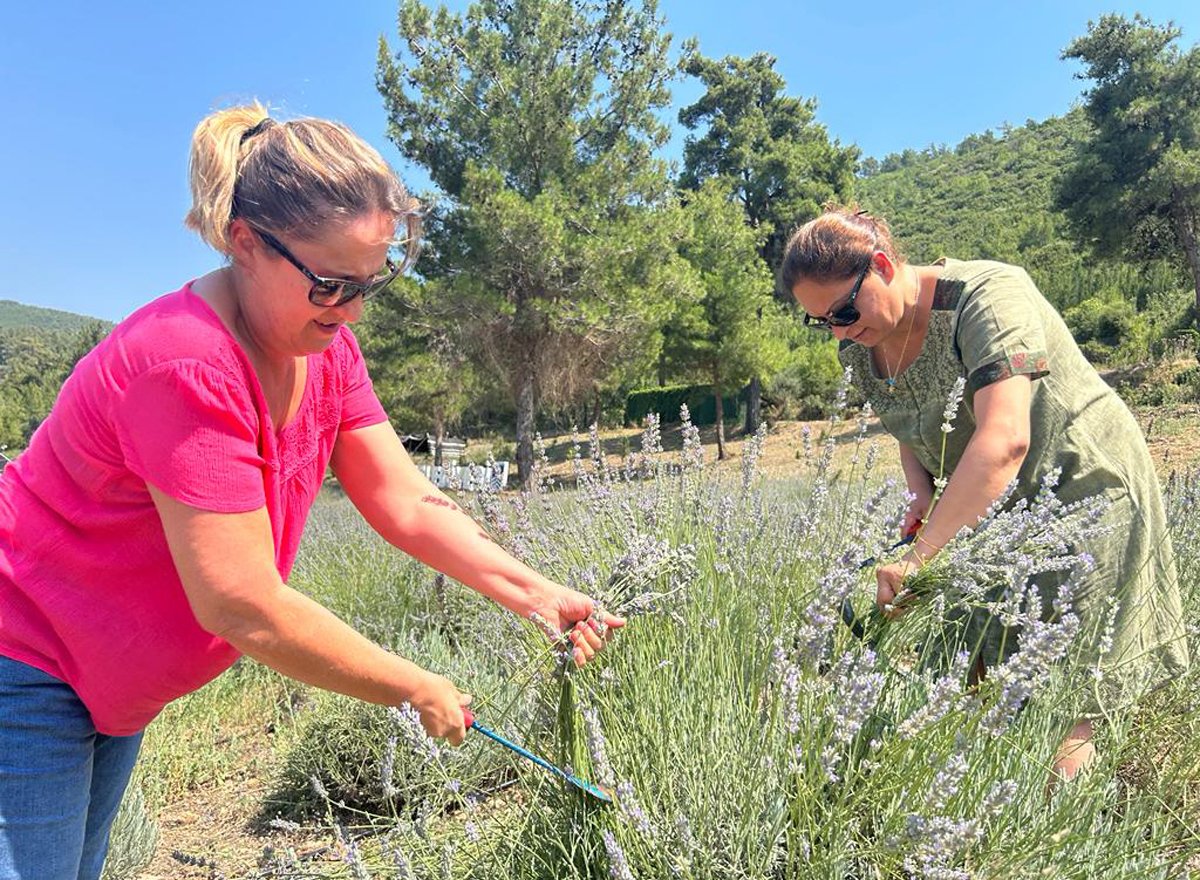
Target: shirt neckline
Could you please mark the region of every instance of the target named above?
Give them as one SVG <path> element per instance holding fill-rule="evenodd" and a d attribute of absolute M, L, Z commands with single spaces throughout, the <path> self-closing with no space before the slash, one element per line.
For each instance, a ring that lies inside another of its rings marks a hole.
<path fill-rule="evenodd" d="M 309 357 L 305 356 L 305 380 L 300 403 L 292 417 L 280 427 L 276 427 L 272 418 L 261 383 L 250 359 L 238 340 L 211 304 L 193 290 L 194 280 L 186 282 L 182 291 L 193 301 L 199 304 L 206 318 L 217 326 L 229 340 L 252 381 L 252 392 L 257 406 L 272 434 L 278 439 L 289 433 L 300 420 L 310 405 L 310 395 L 313 378 L 313 369 Z"/>

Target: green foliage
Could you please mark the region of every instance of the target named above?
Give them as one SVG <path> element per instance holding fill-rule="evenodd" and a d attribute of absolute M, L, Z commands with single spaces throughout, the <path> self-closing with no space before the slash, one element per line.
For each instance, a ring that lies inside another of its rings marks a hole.
<path fill-rule="evenodd" d="M 48 415 L 61 386 L 78 361 L 107 335 L 112 325 L 92 319 L 82 319 L 75 329 L 0 329 L 0 444 L 12 448 L 23 448 L 36 429 Z"/>
<path fill-rule="evenodd" d="M 1064 218 L 1053 207 L 1063 170 L 1072 162 L 1077 143 L 1086 137 L 1090 127 L 1080 110 L 1064 115 L 1006 130 L 999 138 L 990 132 L 965 139 L 957 148 L 907 152 L 884 162 L 881 171 L 858 181 L 857 192 L 863 206 L 887 219 L 901 247 L 914 262 L 931 262 L 942 256 L 995 259 L 1025 266 L 1051 302 L 1061 303 L 1060 290 L 1082 259 L 1072 242 Z"/>
<path fill-rule="evenodd" d="M 80 331 L 95 323 L 97 319 L 69 312 L 28 305 L 9 300 L 0 299 L 0 330 L 29 330 L 75 332 Z"/>
<path fill-rule="evenodd" d="M 648 414 L 658 414 L 663 424 L 679 422 L 681 406 L 688 405 L 691 423 L 698 425 L 712 425 L 716 419 L 716 408 L 712 385 L 708 384 L 666 386 L 632 391 L 627 397 L 624 414 L 624 424 L 633 426 L 641 425 Z M 725 395 L 723 401 L 723 408 L 727 414 L 737 413 L 738 400 L 736 395 Z"/>
<path fill-rule="evenodd" d="M 1157 258 L 1132 262 L 1092 257 L 1089 248 L 1074 242 L 1071 224 L 1058 205 L 1064 176 L 1074 163 L 1079 146 L 1091 137 L 1094 129 L 1081 109 L 1067 115 L 1004 130 L 999 136 L 991 132 L 966 138 L 958 147 L 910 151 L 867 166 L 870 175 L 859 181 L 858 193 L 865 207 L 887 218 L 900 245 L 914 262 L 929 262 L 943 256 L 998 259 L 1025 267 L 1048 300 L 1064 313 L 1088 299 L 1106 303 L 1127 302 L 1137 314 L 1116 344 L 1088 341 L 1087 354 L 1096 359 L 1125 362 L 1151 357 L 1162 347 L 1161 339 L 1176 332 L 1183 322 L 1180 308 L 1191 299 L 1186 270 L 1179 261 Z"/>
<path fill-rule="evenodd" d="M 772 270 L 779 262 L 787 236 L 794 227 L 817 215 L 826 201 L 846 195 L 852 189 L 854 168 L 859 154 L 857 147 L 843 147 L 815 120 L 816 100 L 787 96 L 783 79 L 774 69 L 776 59 L 762 52 L 747 58 L 728 56 L 718 61 L 701 56 L 696 45 L 688 45 L 682 65 L 684 72 L 701 80 L 706 90 L 699 100 L 679 112 L 679 122 L 690 131 L 702 130 L 701 134 L 686 137 L 681 187 L 698 190 L 706 180 L 713 180 L 742 207 L 747 223 L 760 233 L 759 255 Z"/>
<path fill-rule="evenodd" d="M 1165 255 L 1181 257 L 1191 269 L 1196 301 L 1200 306 L 1200 241 L 1195 221 L 1200 208 L 1200 46 L 1182 52 L 1175 44 L 1181 32 L 1172 25 L 1157 26 L 1137 13 L 1132 20 L 1111 13 L 1090 24 L 1086 35 L 1071 42 L 1062 57 L 1079 60 L 1086 66 L 1082 78 L 1094 81 L 1083 108 L 1094 129 L 1060 187 L 1059 202 L 1084 238 L 1101 254 L 1144 258 Z"/>
<path fill-rule="evenodd" d="M 1107 300 L 1091 297 L 1064 311 L 1063 317 L 1088 359 L 1095 363 L 1107 363 L 1112 359 L 1112 355 L 1132 334 L 1136 317 L 1131 303 L 1119 300 Z"/>
<path fill-rule="evenodd" d="M 756 376 L 771 376 L 785 354 L 782 333 L 785 317 L 772 295 L 771 275 L 758 254 L 761 237 L 746 221 L 742 207 L 727 195 L 718 181 L 710 180 L 689 196 L 685 208 L 690 233 L 681 244 L 681 253 L 691 269 L 699 295 L 693 299 L 681 298 L 675 303 L 675 311 L 663 329 L 662 375 L 710 382 L 715 396 L 740 387 Z"/>
<path fill-rule="evenodd" d="M 464 326 L 464 336 L 474 344 L 466 351 L 484 375 L 495 375 L 510 392 L 517 414 L 518 463 L 522 482 L 531 476 L 534 421 L 539 402 L 571 401 L 621 379 L 613 376 L 653 362 L 665 300 L 676 292 L 678 226 L 663 163 L 651 157 L 668 135 L 657 114 L 669 102 L 668 40 L 653 3 L 596 5 L 582 0 L 520 0 L 514 3 L 478 2 L 461 15 L 406 0 L 400 5 L 399 28 L 403 50 L 394 57 L 381 42 L 377 82 L 389 112 L 389 136 L 406 156 L 424 167 L 445 196 L 430 212 L 430 249 L 420 266 Z"/>
<path fill-rule="evenodd" d="M 748 58 L 729 56 L 719 61 L 701 56 L 695 43 L 686 45 L 683 71 L 703 81 L 705 92 L 698 101 L 680 111 L 679 120 L 688 130 L 700 132 L 686 138 L 681 187 L 697 191 L 708 182 L 741 207 L 747 224 L 758 233 L 758 254 L 772 278 L 780 260 L 787 237 L 796 226 L 817 215 L 826 201 L 847 198 L 853 184 L 853 170 L 860 151 L 855 147 L 843 147 L 815 122 L 816 101 L 786 96 L 784 80 L 774 70 L 775 58 L 760 52 Z M 780 351 L 776 350 L 759 371 L 752 372 L 747 392 L 745 433 L 755 433 L 760 426 L 762 381 L 778 367 Z M 774 310 L 760 305 L 755 311 L 774 317 Z M 774 328 L 759 328 L 775 342 Z"/>
<path fill-rule="evenodd" d="M 406 278 L 396 282 L 373 303 L 356 329 L 364 355 L 371 367 L 375 390 L 392 421 L 404 433 L 451 433 L 459 428 L 464 414 L 473 401 L 482 395 L 482 379 L 465 353 L 464 343 L 458 337 L 463 327 L 446 305 L 437 283 Z"/>
<path fill-rule="evenodd" d="M 127 788 L 110 831 L 110 840 L 101 880 L 135 880 L 152 860 L 159 837 L 158 827 L 150 812 L 140 782 L 134 781 Z"/>
<path fill-rule="evenodd" d="M 802 332 L 809 334 L 809 339 L 796 342 L 789 354 L 787 364 L 773 376 L 764 389 L 764 403 L 771 421 L 800 419 L 809 420 L 824 418 L 842 378 L 843 370 L 837 358 L 837 342 L 832 337 L 812 338 L 812 331 L 802 327 Z"/>

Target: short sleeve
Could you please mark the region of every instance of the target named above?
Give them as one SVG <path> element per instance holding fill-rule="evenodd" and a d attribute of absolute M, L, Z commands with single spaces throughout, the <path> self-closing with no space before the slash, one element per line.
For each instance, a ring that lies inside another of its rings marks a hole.
<path fill-rule="evenodd" d="M 173 499 L 199 509 L 223 513 L 247 512 L 265 506 L 264 461 L 259 448 L 259 421 L 247 388 L 213 367 L 192 359 L 159 364 L 134 378 L 114 408 L 116 431 L 129 470 Z"/>
<path fill-rule="evenodd" d="M 343 395 L 341 417 L 338 428 L 339 432 L 352 430 L 386 422 L 387 414 L 374 391 L 363 356 L 354 335 L 347 328 L 343 328 L 347 345 L 345 358 L 341 365 L 344 391 Z"/>
<path fill-rule="evenodd" d="M 965 294 L 958 316 L 955 339 L 971 388 L 975 390 L 1015 375 L 1026 375 L 1037 380 L 1050 372 L 1039 294 L 1025 271 L 1012 267 L 1004 267 L 982 280 L 979 286 Z"/>

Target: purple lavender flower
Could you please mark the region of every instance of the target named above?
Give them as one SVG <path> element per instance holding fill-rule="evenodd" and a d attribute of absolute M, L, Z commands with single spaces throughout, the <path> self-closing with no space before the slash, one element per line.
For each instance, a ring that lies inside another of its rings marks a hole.
<path fill-rule="evenodd" d="M 681 427 L 681 432 L 683 440 L 681 464 L 684 471 L 702 468 L 704 463 L 703 454 L 703 448 L 699 429 L 691 422 L 690 413 L 686 404 L 682 404 L 680 409 Z"/>
<path fill-rule="evenodd" d="M 637 880 L 630 867 L 626 855 L 611 831 L 605 828 L 602 832 L 602 837 L 609 860 L 610 868 L 610 875 L 617 880 Z"/>
<path fill-rule="evenodd" d="M 849 652 L 841 656 L 830 675 L 833 691 L 839 696 L 828 705 L 826 710 L 833 722 L 832 741 L 841 744 L 849 744 L 862 728 L 877 704 L 884 684 L 884 674 L 874 670 L 876 657 L 873 651 L 868 648 L 858 655 Z"/>
<path fill-rule="evenodd" d="M 661 437 L 661 423 L 660 416 L 656 413 L 650 413 L 645 416 L 645 425 L 641 440 L 641 451 L 644 456 L 651 458 L 663 452 Z"/>
<path fill-rule="evenodd" d="M 1012 802 L 1018 790 L 1018 786 L 1016 780 L 1002 780 L 994 785 L 987 793 L 981 803 L 979 811 L 980 815 L 987 819 L 993 819 L 999 816 Z"/>
<path fill-rule="evenodd" d="M 944 420 L 941 426 L 941 432 L 949 434 L 953 429 L 953 424 L 963 397 L 966 383 L 965 377 L 960 376 L 956 380 L 949 393 L 946 406 L 943 415 Z"/>
<path fill-rule="evenodd" d="M 413 880 L 414 876 L 413 870 L 410 862 L 401 849 L 397 846 L 392 852 L 392 858 L 393 864 L 396 870 L 396 876 L 397 880 Z"/>
<path fill-rule="evenodd" d="M 621 811 L 639 833 L 648 837 L 653 837 L 653 825 L 637 799 L 632 784 L 627 781 L 617 784 L 616 795 L 616 800 Z"/>
<path fill-rule="evenodd" d="M 757 466 L 762 454 L 766 439 L 767 427 L 765 422 L 761 422 L 754 435 L 746 441 L 743 447 L 742 462 L 742 494 L 748 492 L 757 474 Z"/>
<path fill-rule="evenodd" d="M 387 712 L 396 729 L 399 736 L 419 755 L 430 761 L 438 761 L 441 756 L 441 750 L 422 725 L 419 712 L 406 701 L 399 707 L 389 707 Z"/>
<path fill-rule="evenodd" d="M 607 753 L 607 743 L 601 726 L 598 710 L 589 706 L 582 710 L 588 749 L 592 760 L 596 780 L 603 786 L 611 787 L 615 778 Z"/>
<path fill-rule="evenodd" d="M 358 846 L 349 833 L 340 823 L 335 823 L 335 834 L 338 842 L 342 860 L 349 865 L 355 880 L 371 880 L 370 875 L 363 861 Z"/>
<path fill-rule="evenodd" d="M 962 688 L 970 658 L 968 652 L 962 651 L 956 655 L 948 673 L 937 679 L 929 688 L 924 701 L 915 712 L 898 725 L 897 734 L 902 740 L 912 739 L 924 729 L 937 723 L 953 711 L 967 697 Z"/>
<path fill-rule="evenodd" d="M 386 741 L 383 758 L 381 764 L 381 781 L 384 798 L 393 799 L 398 795 L 399 791 L 394 784 L 394 775 L 396 752 L 398 739 L 396 735 L 390 735 Z"/>

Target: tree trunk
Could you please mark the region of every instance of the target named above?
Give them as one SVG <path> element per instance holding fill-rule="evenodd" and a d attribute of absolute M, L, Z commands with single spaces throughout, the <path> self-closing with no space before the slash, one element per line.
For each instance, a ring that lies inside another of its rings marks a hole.
<path fill-rule="evenodd" d="M 1176 187 L 1173 192 L 1171 211 L 1178 240 L 1185 253 L 1193 280 L 1196 311 L 1200 316 L 1200 244 L 1197 240 L 1197 225 L 1195 213 L 1191 210 L 1184 193 Z"/>
<path fill-rule="evenodd" d="M 594 398 L 592 418 L 590 424 L 595 424 L 599 429 L 603 412 L 602 395 L 600 390 L 596 389 L 594 393 Z"/>
<path fill-rule="evenodd" d="M 723 404 L 721 388 L 714 384 L 716 424 L 717 450 L 718 449 L 717 460 L 725 460 L 726 456 L 725 441 Z"/>
<path fill-rule="evenodd" d="M 534 456 L 533 445 L 535 402 L 535 380 L 532 364 L 527 362 L 523 367 L 518 378 L 516 426 L 518 478 L 522 492 L 529 489 L 533 471 L 533 460 Z"/>
<path fill-rule="evenodd" d="M 759 377 L 755 376 L 750 382 L 746 390 L 747 405 L 744 431 L 745 435 L 752 435 L 758 431 L 761 421 L 761 383 Z"/>
<path fill-rule="evenodd" d="M 442 466 L 443 443 L 445 438 L 445 426 L 444 411 L 439 407 L 435 407 L 434 414 L 434 466 Z"/>

